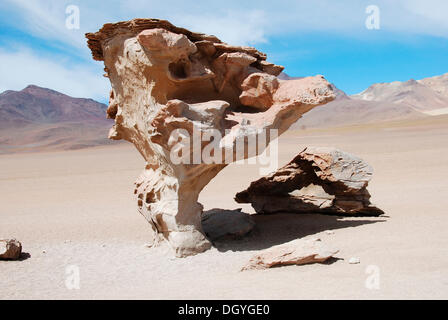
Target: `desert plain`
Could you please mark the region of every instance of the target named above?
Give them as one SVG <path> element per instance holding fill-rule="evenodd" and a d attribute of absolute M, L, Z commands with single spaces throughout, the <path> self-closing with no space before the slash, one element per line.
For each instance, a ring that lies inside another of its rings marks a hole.
<path fill-rule="evenodd" d="M 146 246 L 151 242 L 150 226 L 137 211 L 133 193 L 133 183 L 144 166 L 143 159 L 130 143 L 68 151 L 36 152 L 0 155 L 0 238 L 16 238 L 22 242 L 24 255 L 21 261 L 0 261 L 0 299 L 448 299 L 448 293 L 448 218 L 446 214 L 448 205 L 448 115 L 441 115 L 421 119 L 348 126 L 335 128 L 291 130 L 279 138 L 279 166 L 284 165 L 306 146 L 332 146 L 359 156 L 371 165 L 375 172 L 369 188 L 374 204 L 386 212 L 381 217 L 350 217 L 310 214 L 255 215 L 256 228 L 247 236 L 238 240 L 217 241 L 207 252 L 184 258 L 175 258 L 166 241 L 155 247 Z M 329 263 L 274 268 L 265 270 L 239 271 L 256 251 L 296 239 L 316 237 L 340 251 Z M 254 214 L 250 206 L 236 203 L 232 198 L 260 176 L 258 165 L 234 163 L 222 171 L 202 192 L 199 200 L 206 210 L 214 208 L 231 209 L 242 208 L 243 212 Z M 79 288 L 69 288 L 66 284 L 72 265 L 79 271 Z M 373 287 L 368 285 L 373 270 L 378 284 Z M 359 258 L 360 264 L 349 264 L 350 258 Z"/>

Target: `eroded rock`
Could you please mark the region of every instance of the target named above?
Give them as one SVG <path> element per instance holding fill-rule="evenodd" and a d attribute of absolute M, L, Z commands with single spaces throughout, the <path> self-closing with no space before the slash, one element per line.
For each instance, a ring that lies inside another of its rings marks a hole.
<path fill-rule="evenodd" d="M 291 265 L 300 265 L 324 262 L 333 257 L 340 251 L 332 248 L 327 248 L 320 239 L 313 239 L 307 240 L 301 239 L 297 239 L 282 245 L 278 245 L 262 251 L 253 256 L 248 263 L 242 269 L 242 271 L 256 269 L 265 269 L 273 267 Z"/>
<path fill-rule="evenodd" d="M 205 212 L 202 216 L 202 227 L 207 238 L 213 241 L 227 239 L 237 239 L 242 237 L 251 232 L 255 225 L 255 223 L 250 215 L 240 211 L 242 209 L 234 210 L 213 209 Z"/>
<path fill-rule="evenodd" d="M 333 100 L 334 94 L 329 83 L 320 75 L 292 81 L 282 81 L 275 78 L 284 68 L 265 61 L 267 56 L 254 48 L 227 45 L 213 36 L 193 32 L 174 26 L 167 21 L 154 19 L 135 19 L 130 21 L 104 25 L 99 32 L 85 34 L 94 59 L 104 61 L 106 72 L 112 86 L 108 117 L 115 119 L 115 124 L 108 135 L 113 140 L 123 139 L 133 143 L 146 161 L 146 167 L 136 183 L 135 193 L 140 213 L 147 219 L 155 232 L 161 234 L 168 240 L 178 256 L 192 255 L 210 248 L 210 243 L 203 234 L 201 223 L 202 205 L 197 202 L 200 191 L 228 164 L 249 157 L 248 152 L 237 152 L 235 146 L 241 140 L 246 151 L 249 140 L 264 131 L 276 129 L 280 135 L 306 112 L 317 106 Z M 256 149 L 256 154 L 262 153 L 270 141 L 271 134 L 267 134 L 265 146 Z M 187 144 L 191 149 L 182 148 Z"/>
<path fill-rule="evenodd" d="M 22 246 L 20 242 L 15 239 L 2 239 L 4 240 L 0 240 L 0 260 L 16 260 L 20 258 L 22 251 Z"/>
<path fill-rule="evenodd" d="M 358 157 L 334 148 L 308 147 L 303 150 L 288 164 L 269 175 L 251 183 L 249 188 L 237 194 L 235 200 L 240 203 L 250 203 L 258 213 L 294 212 L 303 213 L 326 213 L 356 215 L 368 215 L 377 216 L 385 213 L 370 203 L 370 194 L 367 189 L 368 184 L 372 177 L 373 173 L 372 167 Z"/>
<path fill-rule="evenodd" d="M 246 106 L 251 106 L 263 110 L 265 110 L 272 106 L 274 99 L 273 95 L 277 90 L 279 86 L 279 80 L 275 76 L 264 73 L 253 73 L 245 79 L 241 86 L 243 91 L 239 98 L 242 104 Z"/>

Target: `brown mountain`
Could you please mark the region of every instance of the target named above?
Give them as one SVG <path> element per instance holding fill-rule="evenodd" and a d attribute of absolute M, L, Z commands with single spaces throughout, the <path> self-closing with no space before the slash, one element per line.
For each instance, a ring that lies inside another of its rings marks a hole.
<path fill-rule="evenodd" d="M 107 133 L 113 122 L 105 118 L 107 106 L 91 99 L 74 98 L 52 90 L 31 85 L 20 91 L 6 91 L 0 94 L 0 153 L 6 153 L 26 151 L 73 149 L 106 144 L 110 143 L 107 138 Z"/>
<path fill-rule="evenodd" d="M 22 152 L 46 150 L 64 150 L 103 145 L 114 143 L 107 139 L 108 130 L 114 122 L 105 118 L 107 106 L 91 99 L 74 98 L 52 90 L 31 85 L 20 91 L 6 91 L 0 94 L 0 154 L 15 152 Z M 448 73 L 443 75 L 419 80 L 375 84 L 359 94 L 349 96 L 333 85 L 337 98 L 332 102 L 314 109 L 302 117 L 292 128 L 308 128 L 331 127 L 423 118 L 448 113 Z M 278 78 L 285 80 L 298 79 L 283 73 Z"/>

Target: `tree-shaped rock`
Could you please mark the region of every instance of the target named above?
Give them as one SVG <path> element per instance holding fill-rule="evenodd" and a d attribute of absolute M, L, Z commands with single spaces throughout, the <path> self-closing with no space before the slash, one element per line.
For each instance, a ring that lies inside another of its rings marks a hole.
<path fill-rule="evenodd" d="M 211 245 L 201 231 L 202 205 L 197 202 L 200 191 L 229 163 L 260 154 L 272 139 L 283 132 L 306 112 L 317 106 L 333 100 L 334 95 L 329 83 L 321 76 L 310 77 L 291 81 L 282 81 L 275 78 L 284 68 L 266 61 L 266 55 L 253 48 L 232 46 L 222 42 L 215 37 L 192 32 L 174 26 L 167 21 L 154 19 L 135 19 L 130 21 L 104 25 L 98 32 L 85 34 L 95 60 L 104 61 L 106 74 L 112 85 L 108 115 L 116 121 L 109 135 L 110 139 L 122 139 L 132 142 L 147 162 L 145 169 L 136 183 L 135 191 L 139 210 L 151 224 L 154 231 L 168 240 L 178 256 L 186 256 L 206 250 Z M 251 145 L 258 138 L 265 138 L 265 143 L 258 142 L 256 150 L 251 152 Z"/>

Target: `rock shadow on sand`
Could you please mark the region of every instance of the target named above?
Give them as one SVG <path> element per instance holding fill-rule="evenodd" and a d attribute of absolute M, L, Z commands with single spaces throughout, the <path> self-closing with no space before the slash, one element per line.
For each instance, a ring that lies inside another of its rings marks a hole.
<path fill-rule="evenodd" d="M 359 227 L 365 225 L 388 221 L 382 217 L 371 217 L 326 215 L 311 213 L 307 214 L 285 213 L 278 213 L 276 214 L 253 214 L 251 217 L 255 223 L 254 229 L 245 236 L 234 239 L 224 238 L 213 241 L 213 246 L 221 252 L 232 251 L 244 251 L 261 250 L 269 248 L 273 246 L 283 244 L 291 241 L 320 233 L 326 231 L 333 231 L 339 229 Z"/>

